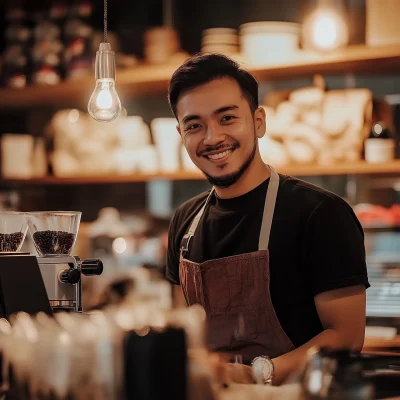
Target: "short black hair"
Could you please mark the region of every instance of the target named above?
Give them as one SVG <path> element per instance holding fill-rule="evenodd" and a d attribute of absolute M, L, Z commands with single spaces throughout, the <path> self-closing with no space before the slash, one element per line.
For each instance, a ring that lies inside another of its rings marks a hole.
<path fill-rule="evenodd" d="M 241 68 L 239 64 L 230 58 L 224 55 L 216 53 L 210 54 L 199 54 L 193 56 L 184 62 L 173 74 L 169 84 L 168 99 L 173 114 L 177 119 L 177 103 L 181 94 L 186 91 L 210 82 L 217 79 L 226 78 L 232 78 L 237 82 L 249 104 L 250 108 L 253 112 L 259 107 L 258 96 L 258 83 L 254 76 L 244 69 Z"/>

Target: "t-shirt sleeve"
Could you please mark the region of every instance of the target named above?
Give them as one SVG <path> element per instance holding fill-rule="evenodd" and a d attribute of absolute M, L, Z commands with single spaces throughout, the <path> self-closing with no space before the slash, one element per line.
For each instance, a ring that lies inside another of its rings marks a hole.
<path fill-rule="evenodd" d="M 166 259 L 166 263 L 165 276 L 168 281 L 174 284 L 178 285 L 180 284 L 179 275 L 179 242 L 177 236 L 177 221 L 178 217 L 177 214 L 177 210 L 171 220 L 168 233 L 168 246 Z"/>
<path fill-rule="evenodd" d="M 363 285 L 367 288 L 369 287 L 364 240 L 364 232 L 352 208 L 342 198 L 326 198 L 315 209 L 308 220 L 306 246 L 308 250 L 306 254 L 306 265 L 314 295 L 327 291 L 357 285 Z"/>

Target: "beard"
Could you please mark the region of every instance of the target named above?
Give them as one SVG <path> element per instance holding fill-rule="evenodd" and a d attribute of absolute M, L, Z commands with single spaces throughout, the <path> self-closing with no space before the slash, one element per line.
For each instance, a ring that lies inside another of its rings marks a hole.
<path fill-rule="evenodd" d="M 251 153 L 247 159 L 243 164 L 237 171 L 223 176 L 217 177 L 209 175 L 203 171 L 203 172 L 207 179 L 212 185 L 217 187 L 221 189 L 224 189 L 229 187 L 236 183 L 241 177 L 251 164 L 255 156 L 257 148 L 257 136 L 254 142 L 254 146 Z"/>

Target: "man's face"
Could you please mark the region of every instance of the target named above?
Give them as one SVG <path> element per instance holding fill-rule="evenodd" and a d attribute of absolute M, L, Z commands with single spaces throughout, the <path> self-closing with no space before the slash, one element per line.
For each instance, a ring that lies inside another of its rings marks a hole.
<path fill-rule="evenodd" d="M 249 104 L 236 81 L 230 78 L 221 78 L 195 88 L 183 93 L 180 97 L 177 104 L 178 131 L 180 132 L 189 155 L 197 167 L 207 176 L 221 182 L 227 177 L 239 174 L 236 181 L 252 161 L 256 150 L 256 138 L 265 135 L 265 115 L 262 109 L 258 109 L 254 115 L 250 108 Z M 228 186 L 234 183 L 230 178 Z"/>

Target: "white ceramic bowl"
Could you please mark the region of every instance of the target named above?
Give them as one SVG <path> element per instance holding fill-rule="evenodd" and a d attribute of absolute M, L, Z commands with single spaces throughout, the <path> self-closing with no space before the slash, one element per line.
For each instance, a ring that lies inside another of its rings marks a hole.
<path fill-rule="evenodd" d="M 300 28 L 299 24 L 284 22 L 255 22 L 245 24 L 240 27 L 240 38 L 241 48 L 247 61 L 252 65 L 259 66 L 282 62 L 286 62 L 290 61 L 293 55 L 298 50 Z"/>

